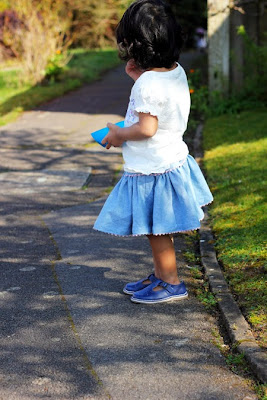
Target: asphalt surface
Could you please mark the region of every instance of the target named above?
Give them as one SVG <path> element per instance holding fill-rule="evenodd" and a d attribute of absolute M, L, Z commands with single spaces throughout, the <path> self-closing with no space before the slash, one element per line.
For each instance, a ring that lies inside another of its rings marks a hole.
<path fill-rule="evenodd" d="M 116 149 L 106 150 L 93 143 L 89 133 L 106 125 L 107 121 L 116 122 L 124 117 L 132 83 L 120 67 L 108 73 L 101 80 L 25 114 L 15 122 L 0 128 L 0 190 L 1 312 L 1 379 L 0 398 L 14 400 L 47 398 L 58 399 L 144 399 L 255 400 L 256 396 L 245 379 L 232 373 L 214 342 L 212 332 L 218 328 L 217 322 L 190 293 L 189 300 L 155 306 L 142 306 L 131 303 L 128 296 L 122 295 L 122 288 L 126 282 L 137 279 L 151 272 L 152 264 L 147 238 L 120 238 L 93 232 L 92 226 L 110 189 L 118 177 L 122 162 L 120 151 Z M 181 252 L 186 249 L 184 235 L 178 235 L 175 240 L 180 275 L 190 287 L 190 272 Z M 185 54 L 180 63 L 188 68 L 192 67 L 193 57 Z"/>

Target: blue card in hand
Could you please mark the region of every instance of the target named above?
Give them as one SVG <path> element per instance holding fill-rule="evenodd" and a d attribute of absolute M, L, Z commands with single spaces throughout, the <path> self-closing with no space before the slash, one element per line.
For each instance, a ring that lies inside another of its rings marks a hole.
<path fill-rule="evenodd" d="M 106 147 L 107 143 L 103 144 L 101 142 L 106 135 L 108 134 L 109 130 L 109 128 L 107 127 L 105 128 L 103 128 L 92 133 L 91 134 L 91 135 L 95 141 L 99 143 L 101 146 Z M 124 126 L 124 121 L 121 121 L 115 124 L 116 125 L 123 128 Z"/>

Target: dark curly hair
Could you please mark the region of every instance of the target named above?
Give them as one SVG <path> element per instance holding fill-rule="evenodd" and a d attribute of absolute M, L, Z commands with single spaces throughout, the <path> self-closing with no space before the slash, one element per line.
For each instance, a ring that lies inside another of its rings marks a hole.
<path fill-rule="evenodd" d="M 161 0 L 137 0 L 127 9 L 117 27 L 116 31 L 116 35 L 119 51 L 119 56 L 122 60 L 127 61 L 133 59 L 138 67 L 143 70 L 151 68 L 161 68 L 159 67 L 171 68 L 175 61 L 178 61 L 181 49 L 184 41 L 181 27 L 175 18 L 169 5 Z"/>

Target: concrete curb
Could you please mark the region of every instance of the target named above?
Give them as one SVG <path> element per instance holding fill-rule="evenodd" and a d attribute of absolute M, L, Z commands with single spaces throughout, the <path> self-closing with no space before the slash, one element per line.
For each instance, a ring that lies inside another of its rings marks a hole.
<path fill-rule="evenodd" d="M 249 325 L 242 314 L 229 289 L 228 285 L 225 280 L 222 270 L 217 260 L 215 249 L 213 244 L 215 240 L 211 229 L 209 225 L 207 209 L 204 208 L 205 216 L 199 231 L 200 237 L 200 247 L 201 261 L 204 268 L 206 277 L 208 278 L 210 289 L 215 296 L 218 303 L 219 310 L 231 341 L 236 347 L 239 352 L 243 354 L 250 365 L 253 372 L 262 383 L 267 383 L 267 360 L 266 356 L 256 342 L 253 336 Z M 193 144 L 194 148 L 193 150 L 196 161 L 200 164 L 203 154 L 201 144 L 203 125 L 199 124 L 196 130 Z"/>

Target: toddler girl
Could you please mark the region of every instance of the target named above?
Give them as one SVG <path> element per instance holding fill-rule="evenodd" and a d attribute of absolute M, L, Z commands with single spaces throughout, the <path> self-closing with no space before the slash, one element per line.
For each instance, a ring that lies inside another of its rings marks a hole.
<path fill-rule="evenodd" d="M 124 293 L 132 295 L 132 302 L 149 304 L 183 299 L 188 296 L 184 282 L 179 280 L 177 272 L 175 251 L 172 238 L 172 233 L 194 230 L 200 227 L 200 221 L 203 217 L 202 206 L 212 201 L 212 196 L 205 180 L 195 160 L 189 155 L 187 146 L 183 140 L 183 135 L 186 130 L 190 107 L 190 98 L 187 80 L 184 70 L 178 62 L 180 51 L 183 43 L 181 29 L 168 5 L 161 0 L 137 0 L 127 9 L 117 28 L 116 34 L 120 58 L 127 61 L 126 72 L 135 82 L 132 88 L 124 129 L 108 122 L 109 133 L 101 143 L 107 143 L 106 148 L 121 146 L 124 160 L 124 174 L 107 199 L 94 225 L 94 229 L 119 236 L 131 236 L 146 235 L 150 241 L 154 263 L 154 273 L 140 281 L 129 283 L 123 289 Z"/>

